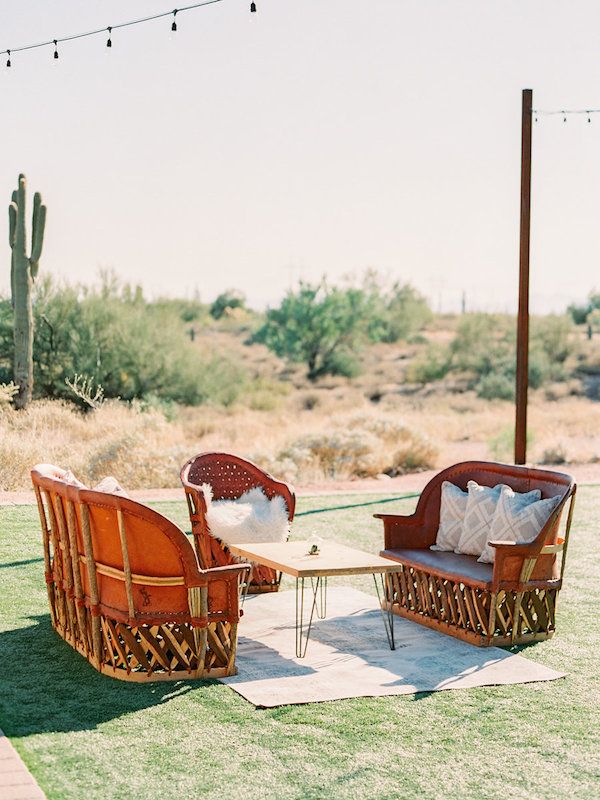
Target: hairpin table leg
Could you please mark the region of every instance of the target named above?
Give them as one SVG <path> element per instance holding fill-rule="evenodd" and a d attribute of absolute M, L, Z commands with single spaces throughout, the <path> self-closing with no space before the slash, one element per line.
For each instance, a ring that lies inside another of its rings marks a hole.
<path fill-rule="evenodd" d="M 376 589 L 387 638 L 391 650 L 395 650 L 394 629 L 394 615 L 392 609 L 391 597 L 388 600 L 387 587 L 387 577 L 385 573 L 379 573 L 380 580 L 383 593 L 381 595 L 379 583 L 377 578 L 378 574 L 373 572 L 373 577 Z"/>
<path fill-rule="evenodd" d="M 304 622 L 305 598 L 305 578 L 296 578 L 296 658 L 302 658 L 305 656 L 315 611 L 317 607 L 317 601 L 320 590 L 322 593 L 322 577 L 316 577 L 315 582 L 311 578 L 312 594 L 312 601 L 310 605 L 310 615 L 307 623 Z M 321 600 L 321 610 L 324 611 L 325 607 L 323 599 Z"/>

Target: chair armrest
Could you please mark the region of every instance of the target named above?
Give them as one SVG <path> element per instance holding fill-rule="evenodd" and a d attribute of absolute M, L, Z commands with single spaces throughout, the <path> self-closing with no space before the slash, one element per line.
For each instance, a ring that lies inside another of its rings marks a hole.
<path fill-rule="evenodd" d="M 396 549 L 400 548 L 421 549 L 425 549 L 435 542 L 435 535 L 431 541 L 428 540 L 431 538 L 421 521 L 415 514 L 406 516 L 389 514 L 375 514 L 374 517 L 383 521 L 384 525 L 384 537 L 385 549 Z"/>
<path fill-rule="evenodd" d="M 499 540 L 488 542 L 495 550 L 493 581 L 496 588 L 501 584 L 515 587 L 527 583 L 530 579 L 539 557 L 555 555 L 563 551 L 564 547 L 564 539 L 559 538 L 558 542 L 553 544 L 543 544 L 543 542 L 534 542 L 525 544 Z"/>
<path fill-rule="evenodd" d="M 251 563 L 240 563 L 217 567 L 213 567 L 203 572 L 204 576 L 209 580 L 220 580 L 230 578 L 238 578 L 242 573 L 251 569 Z"/>

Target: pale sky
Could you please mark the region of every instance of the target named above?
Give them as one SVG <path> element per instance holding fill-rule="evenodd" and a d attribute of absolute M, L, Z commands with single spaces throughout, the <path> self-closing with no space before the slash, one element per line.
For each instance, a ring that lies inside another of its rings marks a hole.
<path fill-rule="evenodd" d="M 2 104 L 0 190 L 7 206 L 20 170 L 27 174 L 30 190 L 40 190 L 49 209 L 41 272 L 91 283 L 102 266 L 114 269 L 124 280 L 142 284 L 149 294 L 186 295 L 197 289 L 204 301 L 231 286 L 241 288 L 256 307 L 275 302 L 298 277 L 314 281 L 325 272 L 332 280 L 373 267 L 420 288 L 438 309 L 457 310 L 464 289 L 470 309 L 515 310 L 517 294 L 521 89 L 533 88 L 536 108 L 600 108 L 600 2 L 592 0 L 258 0 L 258 14 L 249 14 L 249 0 L 226 0 L 206 8 L 177 15 L 178 33 L 170 36 L 170 18 L 114 32 L 112 50 L 106 49 L 104 35 L 62 45 L 56 62 L 50 48 L 13 55 L 10 71 L 0 62 Z M 532 310 L 558 310 L 600 284 L 600 116 L 586 117 L 545 117 L 535 125 L 533 147 Z M 1 49 L 106 26 L 171 8 L 164 0 L 18 0 L 0 0 Z M 10 258 L 7 240 L 7 212 L 0 213 L 1 290 L 7 290 Z"/>

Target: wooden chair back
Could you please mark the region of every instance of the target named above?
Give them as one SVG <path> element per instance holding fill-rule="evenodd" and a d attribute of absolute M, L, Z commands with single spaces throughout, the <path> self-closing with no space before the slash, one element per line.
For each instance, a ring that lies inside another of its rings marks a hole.
<path fill-rule="evenodd" d="M 81 488 L 64 482 L 64 471 L 39 465 L 32 472 L 32 479 L 38 502 L 42 524 L 47 578 L 61 581 L 67 594 L 96 614 L 102 614 L 130 625 L 161 624 L 168 616 L 189 623 L 193 615 L 189 609 L 188 588 L 206 585 L 206 579 L 199 569 L 193 548 L 183 532 L 172 522 L 148 507 L 123 497 Z"/>
<path fill-rule="evenodd" d="M 508 485 L 516 492 L 522 493 L 537 489 L 541 490 L 541 499 L 559 496 L 560 502 L 534 542 L 541 548 L 563 542 L 559 532 L 561 516 L 567 502 L 575 493 L 575 484 L 571 476 L 563 473 L 529 467 L 490 462 L 470 461 L 454 465 L 437 474 L 427 485 L 422 493 L 413 516 L 422 527 L 424 546 L 434 544 L 439 524 L 442 482 L 448 481 L 466 491 L 468 482 L 473 480 L 482 485 L 492 487 L 502 483 Z M 533 573 L 530 580 L 549 580 L 559 577 L 560 571 L 556 553 L 539 555 Z M 503 571 L 505 580 L 508 580 L 512 565 L 504 558 Z M 520 573 L 522 559 L 514 559 L 515 581 Z M 567 537 L 570 523 L 570 515 L 565 536 Z"/>
<path fill-rule="evenodd" d="M 278 480 L 253 463 L 236 455 L 222 452 L 206 452 L 189 459 L 182 468 L 180 475 L 184 488 L 188 483 L 198 487 L 205 483 L 210 484 L 214 500 L 236 499 L 249 490 L 259 486 L 270 499 L 278 495 L 283 497 L 286 504 L 289 520 L 292 521 L 295 510 L 295 496 L 293 488 L 286 483 Z"/>

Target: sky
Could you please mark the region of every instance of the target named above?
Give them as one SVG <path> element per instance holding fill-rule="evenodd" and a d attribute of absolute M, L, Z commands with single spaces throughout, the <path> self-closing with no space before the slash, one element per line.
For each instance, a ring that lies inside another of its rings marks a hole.
<path fill-rule="evenodd" d="M 113 32 L 110 50 L 104 34 L 60 45 L 58 61 L 49 47 L 13 55 L 10 70 L 0 60 L 1 128 L 0 190 L 8 203 L 20 171 L 27 175 L 30 191 L 40 190 L 49 209 L 41 272 L 74 282 L 95 282 L 100 269 L 111 269 L 125 281 L 142 285 L 148 295 L 186 296 L 196 292 L 207 302 L 229 287 L 241 288 L 255 308 L 274 304 L 300 279 L 317 282 L 324 273 L 333 282 L 373 267 L 390 279 L 412 283 L 429 298 L 435 310 L 457 311 L 464 291 L 468 310 L 515 311 L 517 302 L 518 268 L 521 90 L 533 88 L 536 109 L 600 109 L 600 3 L 589 0 L 257 0 L 258 13 L 249 14 L 249 0 L 227 0 L 177 15 L 178 31 L 171 35 L 169 18 Z M 560 311 L 600 286 L 600 114 L 540 118 L 533 131 L 531 308 L 535 312 Z M 21 0 L 17 3 L 0 2 L 1 49 L 10 48 L 123 22 L 171 8 L 162 0 Z M 8 213 L 0 213 L 0 292 L 9 284 Z"/>

